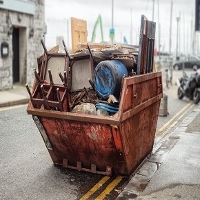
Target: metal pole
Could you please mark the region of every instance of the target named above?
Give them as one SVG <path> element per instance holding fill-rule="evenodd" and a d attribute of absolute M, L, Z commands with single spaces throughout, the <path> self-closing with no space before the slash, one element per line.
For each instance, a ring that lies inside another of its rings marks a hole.
<path fill-rule="evenodd" d="M 159 12 L 159 0 L 157 0 L 158 8 L 157 6 L 158 18 L 158 59 L 159 67 L 161 67 L 160 58 L 161 53 L 160 50 L 160 45 L 161 47 L 160 43 L 161 31 L 160 23 Z"/>
<path fill-rule="evenodd" d="M 152 16 L 152 21 L 154 21 L 154 10 L 155 0 L 151 0 L 153 1 L 153 3 Z"/>
<path fill-rule="evenodd" d="M 113 31 L 114 23 L 114 0 L 112 0 L 112 22 L 111 27 Z M 111 37 L 111 44 L 113 44 L 113 39 L 115 38 Z"/>
<path fill-rule="evenodd" d="M 178 47 L 179 43 L 178 45 L 179 37 L 179 23 L 180 17 L 176 17 L 177 23 L 177 37 L 176 41 L 177 39 L 176 44 L 176 61 L 178 57 Z"/>
<path fill-rule="evenodd" d="M 130 35 L 131 33 L 130 39 L 130 43 L 133 44 L 132 37 L 132 7 L 131 10 L 131 28 Z"/>
<path fill-rule="evenodd" d="M 69 19 L 67 19 L 67 47 L 69 51 L 70 47 L 70 41 L 69 43 L 70 39 L 69 28 Z"/>
<path fill-rule="evenodd" d="M 173 0 L 171 0 L 171 4 L 170 15 L 170 31 L 169 44 L 169 53 L 171 56 L 171 43 L 172 41 L 171 37 L 172 33 L 172 19 L 173 5 Z"/>
<path fill-rule="evenodd" d="M 114 0 L 112 0 L 112 23 L 111 28 L 113 28 L 113 22 L 114 10 L 113 11 L 114 4 Z"/>
<path fill-rule="evenodd" d="M 197 39 L 196 44 L 196 55 L 199 55 L 199 34 L 200 33 L 196 32 L 196 41 Z"/>

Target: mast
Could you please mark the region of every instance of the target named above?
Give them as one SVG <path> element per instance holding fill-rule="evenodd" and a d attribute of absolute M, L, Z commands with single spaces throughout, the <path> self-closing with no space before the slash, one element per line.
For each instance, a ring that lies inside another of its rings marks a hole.
<path fill-rule="evenodd" d="M 153 1 L 153 3 L 152 16 L 152 21 L 154 21 L 154 10 L 155 4 L 155 0 L 151 0 Z"/>
<path fill-rule="evenodd" d="M 133 35 L 132 26 L 132 7 L 131 10 L 131 25 L 130 38 L 130 44 L 133 44 L 132 37 L 133 39 L 132 33 Z"/>
<path fill-rule="evenodd" d="M 173 6 L 173 0 L 171 0 L 171 4 L 170 15 L 170 26 L 169 39 L 169 54 L 171 54 L 171 49 L 172 37 L 171 39 L 172 33 L 172 20 Z"/>
<path fill-rule="evenodd" d="M 159 0 L 157 0 L 158 8 L 157 6 L 158 18 L 158 53 L 159 51 L 158 57 L 158 61 L 160 65 L 160 43 L 161 29 L 160 25 L 159 12 Z"/>

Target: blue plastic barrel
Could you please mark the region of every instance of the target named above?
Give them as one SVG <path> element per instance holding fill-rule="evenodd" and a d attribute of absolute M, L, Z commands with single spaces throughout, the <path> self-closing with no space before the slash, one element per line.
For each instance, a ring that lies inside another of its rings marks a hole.
<path fill-rule="evenodd" d="M 121 85 L 122 79 L 124 75 L 127 76 L 128 74 L 128 72 L 125 66 L 120 61 L 116 60 L 108 60 L 104 61 L 101 61 L 96 67 L 94 71 L 94 87 L 96 91 L 98 96 L 103 99 L 108 99 L 109 95 L 111 95 L 111 94 L 118 98 L 119 98 L 121 87 Z"/>

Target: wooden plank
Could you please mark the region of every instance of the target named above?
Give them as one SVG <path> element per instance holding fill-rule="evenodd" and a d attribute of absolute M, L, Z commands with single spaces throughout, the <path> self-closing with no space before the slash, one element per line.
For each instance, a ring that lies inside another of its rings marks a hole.
<path fill-rule="evenodd" d="M 155 33 L 156 23 L 151 21 L 148 21 L 146 17 L 143 15 L 142 14 L 141 21 L 140 35 L 139 42 L 139 52 L 138 56 L 137 73 L 138 75 L 141 74 L 149 73 L 153 71 L 154 55 L 154 49 Z"/>
<path fill-rule="evenodd" d="M 95 43 L 89 42 L 87 43 L 78 43 L 78 47 L 82 48 L 83 49 L 87 48 L 87 46 L 88 44 L 90 48 L 94 48 L 99 49 L 110 48 L 114 46 L 110 44 L 99 43 Z"/>
<path fill-rule="evenodd" d="M 87 43 L 87 22 L 85 20 L 74 18 L 72 16 L 71 21 L 71 29 L 72 45 L 72 53 L 73 53 L 80 49 L 78 46 L 78 43 Z"/>
<path fill-rule="evenodd" d="M 145 60 L 146 56 L 145 53 L 144 49 L 145 51 L 146 39 L 146 23 L 147 19 L 143 14 L 141 17 L 140 37 L 139 40 L 139 52 L 138 57 L 137 72 L 138 75 L 143 73 L 143 72 L 145 65 Z"/>

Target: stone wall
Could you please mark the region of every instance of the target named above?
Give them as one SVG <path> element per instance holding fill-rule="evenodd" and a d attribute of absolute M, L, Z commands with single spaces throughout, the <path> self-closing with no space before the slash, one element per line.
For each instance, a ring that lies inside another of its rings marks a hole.
<path fill-rule="evenodd" d="M 35 14 L 33 15 L 0 8 L 0 16 L 2 16 L 0 19 L 0 43 L 7 42 L 9 46 L 9 56 L 4 58 L 0 54 L 0 90 L 9 89 L 13 87 L 13 48 L 12 43 L 13 39 L 12 30 L 14 28 L 19 28 L 19 84 L 25 85 L 27 82 L 31 86 L 34 81 L 34 76 L 33 69 L 36 68 L 37 70 L 37 58 L 43 53 L 43 49 L 41 43 L 41 39 L 43 39 L 45 32 L 45 25 L 44 0 L 29 0 L 29 2 L 33 2 L 35 7 Z"/>

